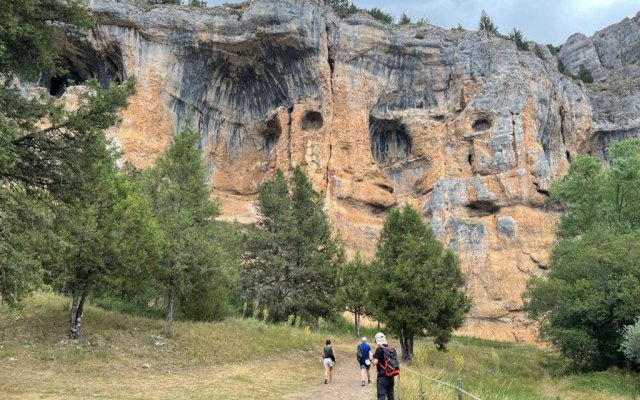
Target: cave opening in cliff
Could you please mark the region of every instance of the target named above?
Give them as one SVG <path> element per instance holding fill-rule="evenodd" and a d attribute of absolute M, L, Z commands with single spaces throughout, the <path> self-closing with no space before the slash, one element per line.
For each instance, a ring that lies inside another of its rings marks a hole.
<path fill-rule="evenodd" d="M 490 129 L 492 125 L 490 119 L 486 117 L 480 117 L 474 121 L 472 125 L 472 129 L 477 132 L 482 131 L 484 131 Z"/>
<path fill-rule="evenodd" d="M 63 66 L 65 67 L 59 69 L 59 72 L 52 76 L 46 77 L 41 80 L 41 84 L 47 88 L 51 96 L 61 97 L 69 86 L 82 84 L 87 81 L 79 72 L 68 63 Z"/>
<path fill-rule="evenodd" d="M 267 121 L 265 129 L 262 131 L 261 135 L 263 139 L 263 149 L 266 154 L 269 155 L 275 147 L 279 139 L 282 130 L 280 122 L 276 115 L 274 117 Z"/>
<path fill-rule="evenodd" d="M 371 150 L 374 159 L 380 163 L 390 163 L 407 160 L 411 153 L 411 148 L 412 142 L 407 127 L 397 120 L 381 119 L 370 117 L 369 124 L 369 131 Z"/>
<path fill-rule="evenodd" d="M 489 129 L 493 126 L 493 122 L 490 116 L 483 112 L 475 116 L 475 119 L 471 125 L 471 129 L 475 132 L 480 132 L 485 131 Z"/>
<path fill-rule="evenodd" d="M 478 200 L 470 202 L 466 207 L 469 209 L 471 216 L 484 216 L 496 214 L 500 210 L 500 206 L 494 202 L 489 200 Z"/>
<path fill-rule="evenodd" d="M 302 130 L 305 131 L 312 130 L 316 130 L 322 128 L 323 124 L 323 118 L 321 113 L 316 111 L 307 111 L 304 115 L 302 122 Z"/>
<path fill-rule="evenodd" d="M 71 41 L 65 44 L 65 50 L 56 63 L 56 72 L 51 75 L 43 75 L 38 84 L 46 88 L 52 96 L 61 97 L 69 86 L 81 85 L 90 79 L 96 79 L 102 88 L 106 89 L 114 85 L 119 85 L 126 79 L 121 51 L 119 47 L 113 44 L 100 51 L 96 50 L 85 43 Z"/>

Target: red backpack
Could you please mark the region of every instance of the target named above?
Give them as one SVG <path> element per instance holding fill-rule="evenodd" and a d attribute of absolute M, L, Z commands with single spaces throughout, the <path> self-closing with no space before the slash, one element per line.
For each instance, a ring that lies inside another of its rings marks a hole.
<path fill-rule="evenodd" d="M 384 371 L 385 376 L 392 377 L 400 374 L 400 364 L 397 358 L 397 353 L 396 349 L 391 346 L 381 346 L 383 353 L 384 361 L 381 365 Z"/>

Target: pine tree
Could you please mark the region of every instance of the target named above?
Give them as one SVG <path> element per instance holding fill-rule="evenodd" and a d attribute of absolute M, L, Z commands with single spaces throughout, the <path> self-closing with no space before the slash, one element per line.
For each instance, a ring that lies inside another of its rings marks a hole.
<path fill-rule="evenodd" d="M 509 35 L 509 39 L 515 42 L 516 45 L 519 50 L 521 50 L 525 51 L 529 50 L 528 45 L 525 38 L 521 31 L 515 28 L 514 27 L 512 31 Z"/>
<path fill-rule="evenodd" d="M 245 261 L 242 272 L 243 289 L 249 300 L 257 301 L 267 309 L 269 318 L 274 321 L 284 321 L 291 315 L 310 321 L 320 317 L 331 317 L 335 315 L 334 298 L 336 290 L 336 271 L 343 259 L 343 251 L 332 236 L 330 223 L 322 208 L 321 196 L 314 191 L 306 176 L 297 166 L 288 185 L 282 171 L 278 170 L 272 180 L 266 182 L 259 188 L 258 209 L 260 219 L 255 228 L 248 229 L 247 235 Z"/>
<path fill-rule="evenodd" d="M 0 278 L 0 296 L 2 301 L 14 304 L 40 284 L 42 261 L 46 256 L 43 244 L 52 241 L 52 221 L 54 217 L 49 206 L 61 204 L 60 191 L 52 193 L 53 189 L 62 186 L 65 181 L 72 180 L 80 168 L 72 168 L 85 149 L 85 145 L 118 121 L 117 112 L 126 105 L 128 96 L 133 93 L 135 82 L 131 80 L 121 87 L 103 90 L 91 81 L 80 99 L 82 106 L 75 111 L 64 110 L 63 105 L 47 95 L 24 97 L 16 86 L 16 79 L 32 80 L 44 73 L 61 72 L 57 65 L 59 47 L 55 44 L 62 26 L 79 34 L 93 23 L 86 11 L 83 2 L 74 0 L 5 0 L 0 3 L 0 124 Z"/>
<path fill-rule="evenodd" d="M 139 275 L 143 266 L 154 262 L 159 253 L 160 239 L 157 225 L 151 215 L 148 203 L 139 195 L 132 184 L 117 169 L 114 155 L 102 131 L 97 130 L 78 138 L 81 151 L 75 154 L 70 165 L 66 166 L 66 178 L 49 189 L 56 201 L 54 206 L 54 240 L 49 249 L 49 255 L 45 265 L 49 282 L 62 292 L 71 295 L 69 337 L 76 339 L 80 336 L 85 301 L 95 287 L 105 282 L 109 278 L 120 274 Z"/>
<path fill-rule="evenodd" d="M 191 300 L 184 297 L 193 291 L 210 294 L 209 298 L 201 298 L 202 302 L 209 301 L 214 303 L 213 308 L 217 312 L 226 307 L 227 295 L 225 291 L 216 292 L 215 289 L 229 287 L 228 276 L 221 267 L 219 249 L 216 245 L 217 225 L 215 218 L 220 214 L 219 203 L 211 200 L 211 190 L 207 183 L 207 174 L 203 161 L 201 152 L 198 148 L 199 134 L 184 129 L 174 139 L 166 151 L 158 160 L 155 167 L 145 173 L 143 185 L 151 200 L 152 208 L 165 238 L 166 245 L 163 251 L 163 259 L 154 275 L 159 287 L 164 291 L 167 299 L 166 319 L 173 322 L 177 301 L 181 298 L 187 303 Z M 198 310 L 192 303 L 189 308 L 193 311 L 192 319 L 213 319 L 221 314 L 214 313 L 205 318 L 202 309 Z"/>
<path fill-rule="evenodd" d="M 360 336 L 360 320 L 366 311 L 366 291 L 369 280 L 369 264 L 363 260 L 358 252 L 353 259 L 346 263 L 340 268 L 338 276 L 338 285 L 337 302 L 340 307 L 348 310 L 354 315 L 354 332 L 356 336 Z"/>
<path fill-rule="evenodd" d="M 484 10 L 482 10 L 481 15 L 479 22 L 479 30 L 481 31 L 485 31 L 494 34 L 498 34 L 498 27 L 496 26 L 492 20 Z"/>
<path fill-rule="evenodd" d="M 372 277 L 367 294 L 372 314 L 400 337 L 403 361 L 410 363 L 413 355 L 413 336 L 425 334 L 432 337 L 438 349 L 443 350 L 450 339 L 453 330 L 462 324 L 465 313 L 469 310 L 470 302 L 463 291 L 464 280 L 459 268 L 459 261 L 453 252 L 442 245 L 435 237 L 432 231 L 422 220 L 418 212 L 408 204 L 404 208 L 391 210 L 385 219 L 382 231 L 378 242 L 375 260 L 372 264 Z"/>

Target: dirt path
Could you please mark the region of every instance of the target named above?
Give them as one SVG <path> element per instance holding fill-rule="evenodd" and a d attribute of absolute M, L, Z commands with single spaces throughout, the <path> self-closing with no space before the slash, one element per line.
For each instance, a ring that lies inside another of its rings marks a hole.
<path fill-rule="evenodd" d="M 371 400 L 375 389 L 375 374 L 372 374 L 373 379 L 371 384 L 365 386 L 361 386 L 361 379 L 360 372 L 355 357 L 355 343 L 353 346 L 343 345 L 336 346 L 337 362 L 334 368 L 333 379 L 330 383 L 324 385 L 324 370 L 319 360 L 313 367 L 317 369 L 318 373 L 317 384 L 313 385 L 307 390 L 292 396 L 288 399 L 295 400 Z"/>

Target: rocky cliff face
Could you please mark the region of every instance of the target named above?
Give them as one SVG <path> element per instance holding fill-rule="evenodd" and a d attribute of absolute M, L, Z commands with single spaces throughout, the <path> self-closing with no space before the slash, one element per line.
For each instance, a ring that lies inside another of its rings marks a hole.
<path fill-rule="evenodd" d="M 515 43 L 480 32 L 445 30 L 430 25 L 389 28 L 361 14 L 340 21 L 329 9 L 311 0 L 252 1 L 238 5 L 196 10 L 168 6 L 140 9 L 129 0 L 93 0 L 90 6 L 100 22 L 88 38 L 68 38 L 66 44 L 67 62 L 78 77 L 98 76 L 105 85 L 135 75 L 140 86 L 116 133 L 128 159 L 141 167 L 150 165 L 178 128 L 187 124 L 201 131 L 212 187 L 223 201 L 225 217 L 245 222 L 255 219 L 254 197 L 258 186 L 278 168 L 289 172 L 294 165 L 301 165 L 325 197 L 326 208 L 349 248 L 371 255 L 386 209 L 407 202 L 420 209 L 439 237 L 460 254 L 473 309 L 460 333 L 503 340 L 532 341 L 535 334 L 523 316 L 521 295 L 528 277 L 545 273 L 559 215 L 545 205 L 550 181 L 565 173 L 574 154 L 589 152 L 603 155 L 608 142 L 640 134 L 640 67 L 640 17 L 627 19 L 590 37 L 572 35 L 558 57 L 574 73 L 582 63 L 592 68 L 598 83 L 585 87 L 558 72 L 556 59 L 544 46 L 537 51 L 517 51 Z"/>

